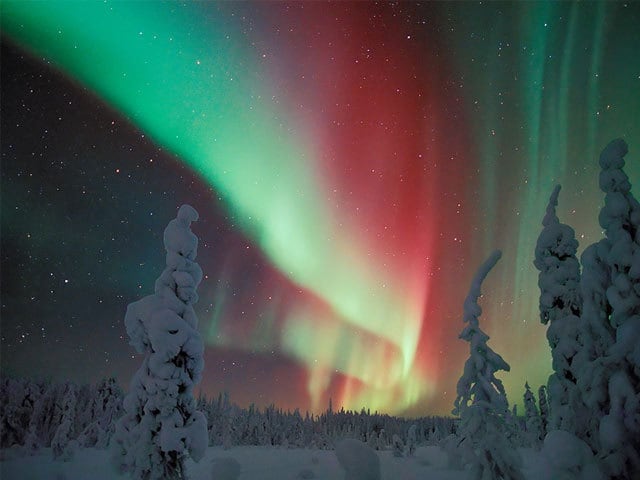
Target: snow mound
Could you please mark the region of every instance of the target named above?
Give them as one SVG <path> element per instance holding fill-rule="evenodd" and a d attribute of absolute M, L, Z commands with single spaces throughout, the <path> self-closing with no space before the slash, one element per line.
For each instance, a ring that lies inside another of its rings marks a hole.
<path fill-rule="evenodd" d="M 212 465 L 212 480 L 236 480 L 239 478 L 241 471 L 241 466 L 239 462 L 233 458 L 229 457 L 224 457 L 213 460 Z"/>
<path fill-rule="evenodd" d="M 545 438 L 543 447 L 541 453 L 542 460 L 546 462 L 547 474 L 540 477 L 557 479 L 559 480 L 563 479 L 570 480 L 576 479 L 583 480 L 604 480 L 604 476 L 598 466 L 589 446 L 582 440 L 570 433 L 562 430 L 554 430 L 549 432 Z"/>
<path fill-rule="evenodd" d="M 335 453 L 340 464 L 345 471 L 345 480 L 381 480 L 380 467 L 380 461 L 375 451 L 359 440 L 351 439 L 346 439 L 339 442 L 335 448 Z"/>
<path fill-rule="evenodd" d="M 309 469 L 302 469 L 298 474 L 296 478 L 299 479 L 315 479 L 316 477 L 313 471 Z"/>

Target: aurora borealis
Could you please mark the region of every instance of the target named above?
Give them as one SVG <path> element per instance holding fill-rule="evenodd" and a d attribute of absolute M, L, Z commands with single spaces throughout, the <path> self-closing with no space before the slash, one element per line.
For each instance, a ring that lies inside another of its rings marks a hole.
<path fill-rule="evenodd" d="M 503 377 L 511 403 L 521 402 L 524 383 L 542 385 L 550 372 L 550 355 L 537 311 L 538 291 L 532 253 L 552 186 L 562 183 L 558 216 L 574 227 L 583 248 L 601 236 L 596 217 L 602 197 L 597 185 L 597 153 L 611 138 L 624 137 L 631 148 L 626 170 L 635 187 L 640 181 L 640 163 L 633 161 L 640 146 L 640 32 L 640 5 L 632 3 L 334 3 L 8 2 L 2 7 L 2 369 L 15 374 L 40 374 L 94 381 L 96 375 L 115 374 L 126 383 L 138 364 L 125 340 L 122 319 L 127 304 L 149 292 L 162 265 L 161 231 L 183 201 L 195 205 L 202 220 L 193 227 L 201 242 L 198 259 L 206 275 L 196 307 L 207 346 L 203 390 L 210 395 L 227 389 L 235 401 L 320 411 L 328 404 L 400 414 L 449 414 L 467 351 L 457 336 L 462 327 L 462 302 L 476 268 L 491 250 L 501 248 L 504 257 L 485 282 L 481 326 L 512 370 Z"/>

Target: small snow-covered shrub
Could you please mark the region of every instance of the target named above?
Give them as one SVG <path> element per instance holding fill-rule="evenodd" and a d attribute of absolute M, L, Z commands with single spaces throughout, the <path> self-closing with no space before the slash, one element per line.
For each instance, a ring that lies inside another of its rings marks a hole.
<path fill-rule="evenodd" d="M 367 443 L 370 448 L 374 450 L 379 450 L 378 442 L 378 438 L 375 432 L 373 433 L 372 433 L 368 439 Z"/>
<path fill-rule="evenodd" d="M 345 439 L 338 443 L 335 448 L 336 456 L 340 464 L 345 471 L 345 480 L 380 480 L 381 476 L 380 469 L 380 461 L 375 451 L 359 440 L 351 439 Z"/>
<path fill-rule="evenodd" d="M 473 463 L 476 457 L 474 450 L 469 445 L 467 442 L 462 442 L 460 437 L 454 434 L 450 434 L 440 442 L 440 447 L 446 455 L 448 468 L 455 470 L 463 470 L 465 465 Z M 423 460 L 423 464 L 429 465 L 429 462 Z"/>
<path fill-rule="evenodd" d="M 404 455 L 404 444 L 401 438 L 396 434 L 394 434 L 392 438 L 393 450 L 393 455 L 396 457 L 403 457 Z"/>
<path fill-rule="evenodd" d="M 416 448 L 417 439 L 416 438 L 416 425 L 412 424 L 409 429 L 407 437 L 407 446 L 408 454 L 409 456 L 413 456 L 415 452 Z"/>
<path fill-rule="evenodd" d="M 241 471 L 241 466 L 239 462 L 233 458 L 229 457 L 214 459 L 212 465 L 212 480 L 236 480 L 239 478 Z"/>
<path fill-rule="evenodd" d="M 461 470 L 463 465 L 461 456 L 459 450 L 459 446 L 460 440 L 455 434 L 451 434 L 441 441 L 440 447 L 445 453 L 447 455 L 449 468 L 457 470 Z"/>

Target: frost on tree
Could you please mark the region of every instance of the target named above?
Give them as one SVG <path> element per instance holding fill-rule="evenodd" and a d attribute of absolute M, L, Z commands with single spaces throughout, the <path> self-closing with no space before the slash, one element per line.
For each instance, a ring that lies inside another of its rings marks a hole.
<path fill-rule="evenodd" d="M 593 420 L 590 433 L 585 439 L 601 458 L 609 476 L 613 478 L 640 478 L 640 205 L 631 192 L 631 184 L 623 169 L 628 148 L 621 138 L 609 143 L 601 153 L 599 161 L 601 169 L 599 181 L 600 187 L 605 193 L 605 201 L 599 216 L 599 222 L 605 233 L 605 238 L 587 248 L 582 256 L 583 272 L 581 283 L 583 302 L 582 320 L 585 326 L 585 348 L 580 360 L 579 384 Z"/>
<path fill-rule="evenodd" d="M 465 364 L 463 374 L 457 384 L 457 395 L 452 413 L 461 417 L 459 430 L 461 454 L 465 456 L 472 470 L 472 478 L 479 480 L 500 479 L 523 479 L 520 469 L 522 461 L 517 451 L 507 439 L 507 424 L 506 419 L 509 407 L 503 383 L 494 375 L 498 370 L 509 371 L 510 367 L 501 356 L 492 350 L 487 344 L 489 337 L 480 329 L 478 320 L 482 311 L 477 301 L 481 294 L 481 284 L 489 272 L 501 257 L 501 253 L 498 249 L 482 264 L 472 281 L 470 290 L 465 300 L 463 321 L 467 324 L 459 337 L 470 343 L 470 355 Z"/>
<path fill-rule="evenodd" d="M 539 271 L 538 283 L 540 290 L 539 308 L 541 323 L 548 325 L 547 338 L 551 348 L 553 373 L 548 380 L 550 405 L 549 429 L 562 429 L 583 436 L 582 427 L 586 422 L 585 411 L 577 384 L 577 375 L 574 364 L 574 358 L 581 350 L 580 325 L 580 317 L 582 306 L 582 300 L 580 292 L 580 266 L 576 254 L 578 245 L 573 228 L 560 222 L 556 214 L 560 185 L 556 185 L 550 198 L 542 224 L 543 228 L 537 240 L 534 264 Z"/>
<path fill-rule="evenodd" d="M 144 355 L 143 364 L 134 376 L 123 404 L 124 413 L 117 425 L 112 445 L 114 461 L 120 472 L 129 472 L 132 477 L 147 480 L 185 478 L 185 460 L 189 456 L 198 462 L 203 456 L 207 445 L 207 424 L 204 415 L 196 410 L 193 395 L 193 387 L 200 379 L 203 368 L 203 342 L 197 330 L 197 318 L 192 305 L 198 300 L 196 289 L 202 278 L 202 271 L 195 261 L 198 239 L 190 230 L 190 224 L 198 219 L 198 213 L 188 204 L 179 208 L 177 218 L 169 223 L 164 232 L 164 244 L 166 251 L 166 267 L 155 283 L 155 293 L 129 305 L 125 317 L 125 324 L 131 345 Z"/>

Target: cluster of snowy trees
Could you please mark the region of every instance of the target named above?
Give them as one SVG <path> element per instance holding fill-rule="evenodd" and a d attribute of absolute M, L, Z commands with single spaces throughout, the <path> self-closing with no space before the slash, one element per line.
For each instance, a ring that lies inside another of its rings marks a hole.
<path fill-rule="evenodd" d="M 228 447 L 234 445 L 280 446 L 296 448 L 308 448 L 333 449 L 337 441 L 344 438 L 351 438 L 360 440 L 376 450 L 392 449 L 395 436 L 406 446 L 420 444 L 437 444 L 447 436 L 455 431 L 456 423 L 452 417 L 426 417 L 412 420 L 375 413 L 364 410 L 358 412 L 341 410 L 335 413 L 331 407 L 319 415 L 303 414 L 298 410 L 292 411 L 284 411 L 273 406 L 262 409 L 251 406 L 244 410 L 230 403 L 228 395 L 221 395 L 210 401 L 203 397 L 198 400 L 198 408 L 206 414 L 208 421 L 209 445 Z"/>
<path fill-rule="evenodd" d="M 409 453 L 409 445 L 427 444 L 435 445 L 456 430 L 456 421 L 450 417 L 427 417 L 411 420 L 363 410 L 359 412 L 340 410 L 335 413 L 331 407 L 320 415 L 288 411 L 271 406 L 262 409 L 252 406 L 242 408 L 231 402 L 228 394 L 224 393 L 212 399 L 200 395 L 195 405 L 206 417 L 208 445 L 230 447 L 239 445 L 278 446 L 293 448 L 309 448 L 332 449 L 339 440 L 346 438 L 358 439 L 376 450 L 391 449 L 396 436 Z M 113 378 L 104 379 L 94 386 L 0 377 L 0 448 L 21 447 L 28 453 L 44 447 L 51 447 L 55 455 L 62 460 L 69 458 L 74 448 L 92 447 L 107 448 L 111 443 L 117 422 L 123 415 L 123 391 Z"/>
<path fill-rule="evenodd" d="M 558 200 L 559 186 L 554 190 L 543 223 L 544 228 L 537 242 L 535 264 L 539 271 L 541 321 L 549 326 L 547 334 L 552 353 L 554 371 L 549 380 L 550 428 L 566 431 L 587 444 L 596 456 L 605 475 L 609 478 L 640 478 L 640 205 L 631 192 L 631 184 L 623 169 L 628 148 L 624 140 L 618 139 L 609 143 L 600 156 L 600 188 L 605 193 L 604 204 L 598 216 L 605 237 L 586 248 L 578 262 L 577 243 L 573 228 L 560 222 L 555 211 Z"/>
<path fill-rule="evenodd" d="M 94 386 L 85 385 L 79 386 L 73 383 L 58 383 L 1 377 L 0 382 L 0 448 L 21 446 L 29 453 L 43 447 L 51 447 L 55 457 L 70 458 L 75 446 L 106 448 L 113 434 L 116 420 L 121 416 L 123 393 L 114 378 L 104 379 Z"/>
<path fill-rule="evenodd" d="M 477 302 L 482 282 L 501 256 L 499 251 L 494 252 L 478 270 L 464 304 L 464 321 L 466 325 L 459 337 L 470 343 L 470 354 L 458 384 L 453 413 L 460 416 L 460 428 L 456 437 L 451 437 L 442 444 L 454 462 L 471 470 L 475 479 L 522 479 L 520 456 L 514 447 L 526 445 L 540 448 L 553 467 L 550 474 L 555 478 L 621 479 L 640 478 L 640 205 L 631 192 L 631 184 L 623 169 L 627 146 L 622 139 L 611 142 L 600 154 L 600 187 L 606 196 L 598 219 L 606 237 L 585 248 L 579 262 L 577 257 L 578 243 L 573 229 L 559 221 L 556 212 L 560 186 L 552 192 L 536 247 L 534 264 L 539 271 L 540 317 L 543 324 L 548 325 L 547 336 L 551 349 L 553 373 L 548 382 L 548 401 L 544 385 L 539 389 L 539 407 L 527 383 L 524 394 L 525 414 L 524 422 L 510 412 L 503 384 L 494 374 L 499 371 L 509 371 L 509 365 L 487 345 L 488 337 L 478 326 L 481 309 Z"/>

